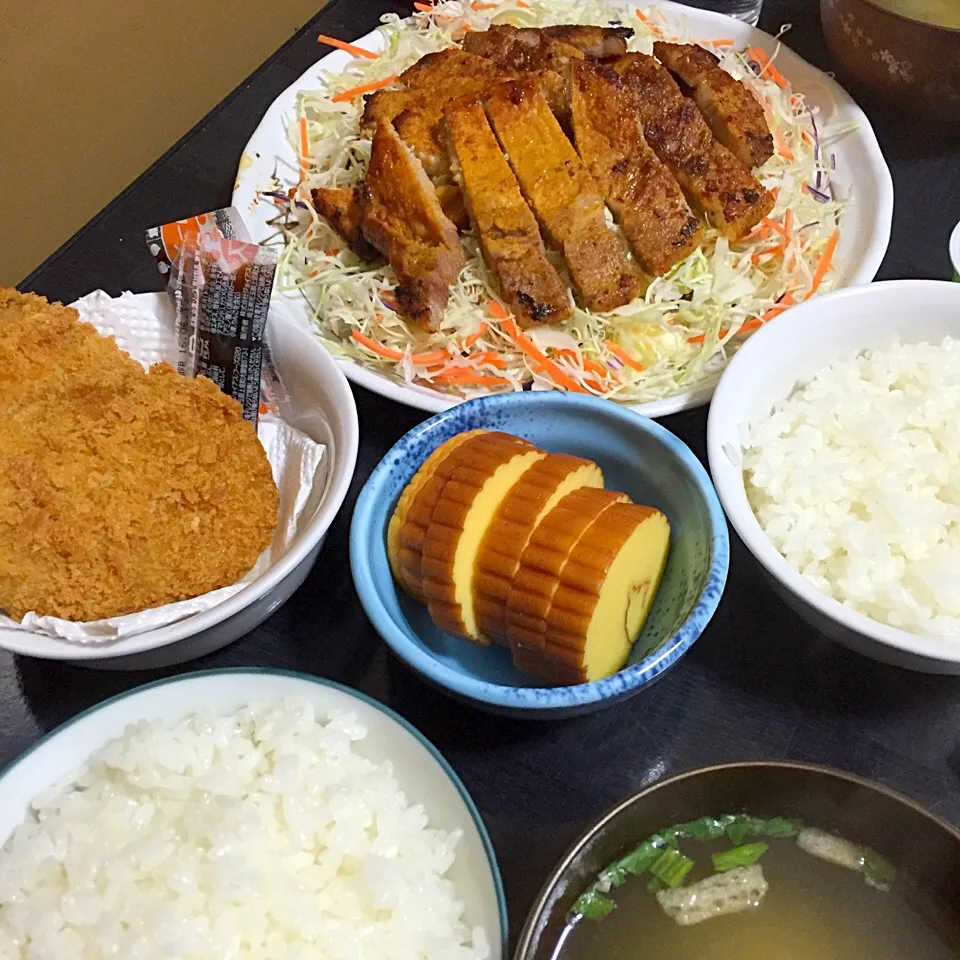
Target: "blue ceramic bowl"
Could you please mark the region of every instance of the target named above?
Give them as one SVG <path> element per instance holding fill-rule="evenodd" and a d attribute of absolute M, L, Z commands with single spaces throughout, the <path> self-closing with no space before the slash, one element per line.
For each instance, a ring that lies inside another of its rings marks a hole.
<path fill-rule="evenodd" d="M 719 603 L 727 575 L 729 552 L 727 525 L 708 473 L 687 446 L 663 427 L 612 402 L 593 397 L 546 391 L 489 396 L 466 402 L 429 418 L 404 436 L 381 461 L 361 491 L 353 516 L 350 543 L 353 578 L 362 604 L 372 623 L 397 655 L 424 678 L 454 696 L 494 713 L 549 719 L 593 711 L 638 693 L 676 663 L 703 631 Z M 547 451 L 568 453 L 595 460 L 603 470 L 607 488 L 626 492 L 635 502 L 655 506 L 667 514 L 672 530 L 672 547 L 662 583 L 644 629 L 624 670 L 597 682 L 562 687 L 538 687 L 536 678 L 514 668 L 506 648 L 482 647 L 446 634 L 434 625 L 426 608 L 407 596 L 393 581 L 386 554 L 386 526 L 401 492 L 427 456 L 451 436 L 478 427 L 519 435 Z"/>

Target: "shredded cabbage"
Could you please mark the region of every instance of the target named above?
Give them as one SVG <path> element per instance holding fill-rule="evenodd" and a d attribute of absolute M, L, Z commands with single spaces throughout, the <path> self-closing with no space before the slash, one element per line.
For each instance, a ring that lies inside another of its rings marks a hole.
<path fill-rule="evenodd" d="M 277 225 L 286 243 L 277 277 L 280 290 L 304 295 L 319 336 L 332 352 L 406 382 L 465 397 L 496 391 L 558 388 L 546 367 L 517 346 L 497 319 L 497 289 L 470 232 L 463 239 L 468 261 L 452 291 L 441 329 L 431 334 L 407 323 L 391 307 L 396 278 L 389 266 L 372 266 L 358 259 L 312 208 L 309 190 L 322 186 L 345 186 L 362 182 L 371 144 L 358 136 L 363 97 L 333 103 L 333 95 L 397 75 L 424 55 L 448 47 L 470 30 L 484 30 L 492 23 L 535 26 L 569 23 L 606 25 L 630 15 L 635 34 L 629 49 L 650 53 L 654 39 L 682 40 L 659 12 L 639 13 L 597 0 L 506 0 L 496 5 L 447 0 L 404 21 L 392 13 L 382 17 L 383 53 L 376 59 L 355 59 L 339 73 L 327 73 L 321 89 L 301 92 L 286 133 L 299 155 L 303 122 L 309 151 L 286 185 L 280 172 L 276 181 Z M 777 191 L 774 212 L 747 240 L 731 243 L 708 225 L 705 245 L 651 284 L 644 297 L 602 316 L 580 308 L 563 324 L 526 331 L 529 339 L 586 392 L 629 403 L 661 399 L 708 385 L 752 328 L 813 292 L 816 271 L 832 234 L 840 225 L 845 200 L 832 188 L 830 143 L 856 125 L 826 125 L 788 84 L 781 90 L 779 74 L 749 60 L 748 51 L 717 45 L 721 66 L 752 89 L 763 105 L 779 150 L 756 174 L 763 185 Z M 375 343 L 385 356 L 356 340 L 355 333 Z M 832 270 L 819 283 L 819 290 L 830 289 Z M 284 190 L 300 174 L 299 184 Z"/>

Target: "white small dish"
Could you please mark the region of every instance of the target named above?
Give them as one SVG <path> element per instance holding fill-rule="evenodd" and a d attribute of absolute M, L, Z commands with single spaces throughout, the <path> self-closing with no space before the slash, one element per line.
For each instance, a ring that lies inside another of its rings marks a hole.
<path fill-rule="evenodd" d="M 953 280 L 960 283 L 960 223 L 958 223 L 952 232 L 949 244 L 949 249 L 953 270 Z"/>
<path fill-rule="evenodd" d="M 852 98 L 832 77 L 825 74 L 789 49 L 789 34 L 778 53 L 777 67 L 812 107 L 820 108 L 822 121 L 851 125 L 851 131 L 829 147 L 836 156 L 836 170 L 830 175 L 840 194 L 850 199 L 837 252 L 836 288 L 872 281 L 885 255 L 890 237 L 894 199 L 892 178 L 868 118 Z M 232 198 L 257 243 L 276 236 L 276 208 L 264 191 L 277 190 L 276 178 L 282 182 L 281 190 L 296 183 L 297 156 L 286 134 L 287 125 L 296 121 L 298 92 L 319 89 L 325 75 L 342 69 L 353 61 L 350 54 L 337 49 L 317 61 L 279 95 L 268 108 L 241 155 Z M 691 39 L 732 38 L 737 46 L 758 47 L 771 55 L 778 47 L 777 39 L 751 25 L 717 13 L 663 0 L 655 6 L 678 28 L 688 32 Z M 351 358 L 337 358 L 348 379 L 362 387 L 407 406 L 435 413 L 457 406 L 463 399 L 421 385 L 407 384 Z M 686 385 L 674 395 L 628 406 L 640 414 L 656 418 L 708 404 L 724 362 L 719 354 L 708 363 L 701 380 Z M 310 330 L 313 309 L 302 295 L 277 293 L 297 319 Z M 370 52 L 384 49 L 384 34 L 378 29 L 353 41 Z M 629 22 L 637 5 L 625 0 L 609 0 L 623 7 Z"/>
<path fill-rule="evenodd" d="M 448 874 L 465 906 L 463 919 L 468 927 L 483 927 L 490 945 L 490 960 L 503 960 L 507 933 L 505 898 L 493 849 L 480 815 L 461 781 L 437 749 L 405 720 L 372 699 L 334 683 L 302 674 L 256 668 L 244 670 L 213 670 L 155 682 L 114 697 L 72 719 L 42 739 L 0 775 L 0 847 L 27 815 L 33 798 L 66 779 L 96 751 L 122 735 L 127 725 L 143 720 L 158 720 L 171 725 L 202 709 L 228 713 L 254 702 L 270 702 L 288 697 L 307 698 L 318 711 L 347 710 L 354 712 L 369 734 L 355 747 L 371 760 L 392 762 L 396 778 L 410 801 L 422 804 L 433 828 L 462 831 L 454 863 Z"/>
<path fill-rule="evenodd" d="M 343 502 L 354 473 L 359 443 L 359 428 L 356 406 L 350 386 L 331 355 L 296 321 L 287 316 L 281 303 L 271 307 L 270 343 L 274 359 L 290 395 L 291 424 L 324 446 L 325 480 L 321 495 L 306 509 L 314 512 L 287 553 L 267 572 L 215 607 L 168 625 L 106 643 L 80 644 L 27 631 L 0 628 L 0 648 L 26 656 L 77 662 L 95 668 L 128 670 L 157 668 L 192 660 L 224 647 L 253 630 L 285 602 L 305 579 L 316 559 L 327 532 Z M 139 294 L 148 310 L 158 309 L 158 298 L 165 302 L 165 294 Z"/>
<path fill-rule="evenodd" d="M 772 585 L 790 607 L 825 635 L 873 659 L 924 672 L 960 675 L 960 641 L 913 634 L 874 620 L 825 595 L 789 565 L 764 533 L 747 499 L 742 469 L 741 427 L 768 416 L 775 404 L 836 359 L 853 357 L 866 349 L 887 345 L 897 338 L 903 343 L 938 342 L 946 336 L 960 338 L 960 285 L 945 281 L 898 280 L 853 287 L 813 299 L 783 314 L 751 337 L 730 362 L 715 392 L 709 413 L 707 444 L 711 474 L 726 515 L 745 544 L 764 569 Z"/>

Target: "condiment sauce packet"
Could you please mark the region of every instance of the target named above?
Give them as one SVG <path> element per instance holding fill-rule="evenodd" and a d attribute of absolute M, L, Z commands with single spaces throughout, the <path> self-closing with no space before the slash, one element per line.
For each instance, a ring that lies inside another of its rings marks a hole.
<path fill-rule="evenodd" d="M 278 401 L 286 393 L 271 361 L 265 337 L 272 289 L 278 260 L 277 248 L 253 244 L 237 209 L 225 208 L 146 230 L 146 242 L 160 273 L 168 278 L 167 291 L 174 305 L 179 352 L 175 369 L 187 376 L 204 375 L 242 404 L 245 418 L 256 424 L 260 412 L 267 409 L 282 416 Z"/>
<path fill-rule="evenodd" d="M 279 494 L 278 524 L 272 542 L 248 574 L 236 583 L 194 598 L 127 615 L 91 622 L 75 622 L 28 613 L 20 624 L 0 612 L 0 627 L 28 631 L 80 644 L 104 644 L 170 624 L 219 605 L 265 573 L 283 557 L 314 513 L 326 483 L 325 447 L 270 413 L 259 418 L 258 436 L 267 453 Z M 115 299 L 99 290 L 74 303 L 82 319 L 92 324 L 102 335 L 113 336 L 118 345 L 146 368 L 159 361 L 175 365 L 180 351 L 173 308 L 165 294 L 124 294 Z"/>

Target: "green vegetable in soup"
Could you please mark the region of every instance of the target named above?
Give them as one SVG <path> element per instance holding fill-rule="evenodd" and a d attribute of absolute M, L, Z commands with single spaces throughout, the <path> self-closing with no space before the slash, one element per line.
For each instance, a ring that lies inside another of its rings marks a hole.
<path fill-rule="evenodd" d="M 649 868 L 652 876 L 669 888 L 675 888 L 681 885 L 686 877 L 693 868 L 695 862 L 672 847 L 667 847 Z"/>
<path fill-rule="evenodd" d="M 861 870 L 868 882 L 880 888 L 888 888 L 896 878 L 896 868 L 887 860 L 874 850 L 868 847 L 863 849 L 863 853 Z"/>
<path fill-rule="evenodd" d="M 713 841 L 726 837 L 734 845 L 731 849 L 713 853 L 711 857 L 713 867 L 717 874 L 754 866 L 769 850 L 769 843 L 761 841 L 744 843 L 745 838 L 781 839 L 800 835 L 802 826 L 799 821 L 780 817 L 765 819 L 742 814 L 702 818 L 668 827 L 648 838 L 628 853 L 607 865 L 594 882 L 576 901 L 568 914 L 568 921 L 573 922 L 583 917 L 594 920 L 603 919 L 617 906 L 609 891 L 623 885 L 629 878 L 649 874 L 646 889 L 652 894 L 681 887 L 694 867 L 694 861 L 680 851 L 679 845 L 682 840 Z M 883 890 L 888 890 L 896 875 L 894 867 L 876 852 L 814 829 L 803 829 L 798 841 L 806 852 L 862 873 L 869 884 Z"/>
<path fill-rule="evenodd" d="M 735 868 L 751 866 L 759 861 L 769 848 L 769 844 L 761 842 L 756 842 L 751 844 L 741 845 L 729 850 L 712 854 L 712 861 L 714 868 L 717 872 L 725 872 Z"/>

